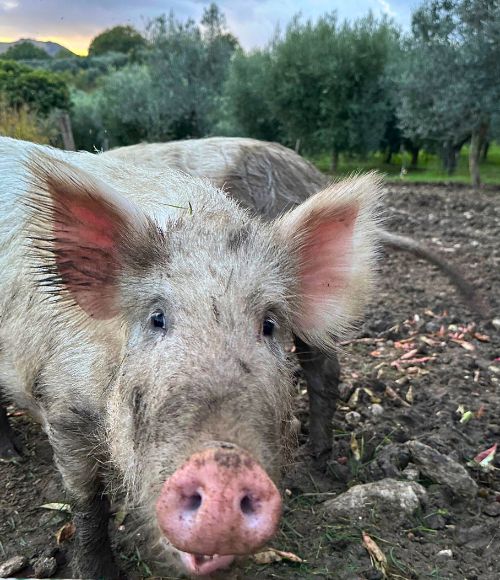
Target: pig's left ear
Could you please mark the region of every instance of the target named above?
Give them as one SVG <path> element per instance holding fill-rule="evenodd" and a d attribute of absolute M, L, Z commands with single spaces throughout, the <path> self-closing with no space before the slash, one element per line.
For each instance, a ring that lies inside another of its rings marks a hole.
<path fill-rule="evenodd" d="M 331 348 L 337 339 L 342 337 L 360 315 L 373 287 L 375 263 L 377 248 L 376 236 L 377 228 L 376 212 L 381 188 L 380 177 L 372 173 L 358 177 L 354 177 L 330 186 L 310 198 L 298 207 L 281 218 L 277 224 L 296 261 L 297 283 L 293 317 L 294 332 L 306 341 L 322 348 Z"/>

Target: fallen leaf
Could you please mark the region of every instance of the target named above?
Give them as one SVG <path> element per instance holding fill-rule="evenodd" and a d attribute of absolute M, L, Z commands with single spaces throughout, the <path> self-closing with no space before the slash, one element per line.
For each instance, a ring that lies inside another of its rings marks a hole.
<path fill-rule="evenodd" d="M 475 351 L 475 346 L 468 342 L 464 340 L 453 338 L 451 338 L 451 341 L 456 343 L 460 345 L 463 348 L 468 351 Z"/>
<path fill-rule="evenodd" d="M 400 359 L 401 361 L 413 358 L 418 352 L 418 349 L 412 349 L 401 356 Z"/>
<path fill-rule="evenodd" d="M 394 400 L 400 402 L 403 406 L 410 407 L 410 404 L 403 400 L 396 391 L 389 386 L 386 386 L 385 392 L 386 396 L 392 400 Z"/>
<path fill-rule="evenodd" d="M 253 558 L 256 563 L 260 565 L 264 565 L 285 560 L 290 561 L 296 563 L 302 563 L 305 561 L 298 556 L 292 553 L 279 550 L 272 548 L 268 548 L 264 550 L 253 555 Z"/>
<path fill-rule="evenodd" d="M 356 388 L 350 397 L 347 403 L 348 407 L 351 409 L 357 408 L 356 407 L 358 403 L 360 390 L 359 388 Z"/>
<path fill-rule="evenodd" d="M 373 563 L 376 568 L 383 574 L 384 578 L 387 577 L 387 569 L 388 565 L 386 556 L 385 555 L 376 543 L 366 532 L 362 532 L 362 539 L 363 545 L 368 552 Z"/>
<path fill-rule="evenodd" d="M 374 394 L 372 390 L 367 387 L 363 387 L 363 389 L 362 390 L 370 397 L 371 403 L 381 403 L 381 399 Z"/>
<path fill-rule="evenodd" d="M 432 339 L 426 336 L 420 336 L 420 341 L 429 346 L 436 346 L 438 343 L 439 345 L 438 341 Z"/>
<path fill-rule="evenodd" d="M 485 413 L 486 411 L 486 407 L 482 403 L 476 413 L 476 418 L 481 419 Z"/>
<path fill-rule="evenodd" d="M 55 535 L 58 546 L 59 545 L 64 542 L 72 539 L 75 533 L 76 529 L 74 522 L 67 522 L 57 531 Z"/>
<path fill-rule="evenodd" d="M 357 440 L 355 435 L 354 432 L 351 435 L 350 449 L 356 461 L 360 462 L 361 460 L 361 454 L 360 447 Z"/>
<path fill-rule="evenodd" d="M 40 507 L 41 509 L 45 509 L 57 511 L 61 511 L 65 512 L 70 513 L 72 512 L 71 507 L 69 504 L 63 503 L 48 503 L 41 506 Z"/>
<path fill-rule="evenodd" d="M 413 388 L 411 384 L 410 385 L 407 391 L 405 398 L 408 403 L 412 404 L 414 400 L 413 395 Z"/>
<path fill-rule="evenodd" d="M 481 452 L 474 457 L 474 462 L 479 464 L 480 466 L 484 467 L 490 464 L 493 460 L 495 456 L 497 448 L 497 442 L 493 446 L 486 450 Z"/>
<path fill-rule="evenodd" d="M 421 370 L 420 368 L 415 366 L 411 366 L 406 369 L 406 372 L 409 374 L 419 374 L 420 370 Z"/>
<path fill-rule="evenodd" d="M 474 414 L 473 412 L 469 410 L 464 413 L 461 418 L 460 421 L 461 424 L 465 424 L 469 422 L 474 416 Z"/>
<path fill-rule="evenodd" d="M 401 349 L 407 351 L 413 350 L 415 347 L 415 345 L 413 337 L 405 340 L 395 341 L 393 346 L 397 349 Z"/>
<path fill-rule="evenodd" d="M 370 351 L 369 355 L 375 358 L 379 358 L 383 356 L 383 354 L 382 352 L 378 350 L 375 350 L 371 352 Z"/>
<path fill-rule="evenodd" d="M 482 342 L 490 342 L 490 337 L 487 335 L 481 334 L 477 332 L 473 334 L 473 337 Z"/>

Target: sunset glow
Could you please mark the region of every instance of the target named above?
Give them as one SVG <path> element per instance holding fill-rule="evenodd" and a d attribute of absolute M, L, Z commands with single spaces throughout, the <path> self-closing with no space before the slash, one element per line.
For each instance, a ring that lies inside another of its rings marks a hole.
<path fill-rule="evenodd" d="M 92 38 L 93 37 L 67 36 L 58 36 L 55 35 L 51 36 L 44 36 L 35 38 L 31 37 L 33 40 L 48 41 L 57 43 L 67 48 L 77 55 L 86 56 L 88 52 L 88 47 Z M 25 36 L 21 34 L 17 37 L 5 36 L 0 36 L 0 42 L 14 42 Z"/>
<path fill-rule="evenodd" d="M 181 22 L 190 18 L 198 22 L 210 0 L 144 0 L 140 3 L 136 0 L 87 0 L 83 2 L 75 0 L 0 0 L 0 41 L 12 41 L 24 38 L 56 42 L 81 55 L 87 54 L 90 41 L 101 32 L 116 25 L 132 25 L 142 32 L 149 21 L 171 10 Z M 376 16 L 387 15 L 404 27 L 408 25 L 412 3 L 407 0 L 359 0 L 355 3 L 337 0 L 264 0 L 249 2 L 245 0 L 218 0 L 217 4 L 225 15 L 229 29 L 235 34 L 244 48 L 249 49 L 265 45 L 274 36 L 277 25 L 284 29 L 293 16 L 300 13 L 306 18 L 315 19 L 335 9 L 340 19 L 352 19 L 364 16 L 371 10 Z"/>

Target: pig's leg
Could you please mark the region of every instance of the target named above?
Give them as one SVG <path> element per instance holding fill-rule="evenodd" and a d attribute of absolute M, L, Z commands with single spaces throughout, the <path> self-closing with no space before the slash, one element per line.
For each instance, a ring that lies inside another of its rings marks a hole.
<path fill-rule="evenodd" d="M 75 507 L 74 521 L 76 529 L 75 542 L 75 549 L 72 564 L 72 570 L 76 577 L 94 579 L 98 578 L 113 579 L 121 577 L 113 555 L 108 531 L 109 513 L 109 502 L 106 496 L 99 494 L 89 501 Z"/>
<path fill-rule="evenodd" d="M 20 456 L 16 447 L 13 434 L 4 405 L 0 401 L 0 461 L 10 462 L 20 459 Z"/>
<path fill-rule="evenodd" d="M 103 446 L 98 437 L 96 427 L 100 423 L 98 414 L 86 409 L 70 407 L 68 411 L 52 419 L 49 431 L 49 438 L 54 451 L 55 462 L 63 478 L 64 484 L 70 495 L 76 529 L 75 538 L 75 548 L 72 563 L 74 577 L 94 579 L 98 578 L 115 579 L 121 575 L 115 562 L 108 533 L 109 511 L 109 502 L 103 491 L 104 487 L 101 467 L 107 458 L 96 455 Z"/>
<path fill-rule="evenodd" d="M 316 348 L 305 343 L 299 338 L 295 337 L 297 353 L 307 383 L 310 408 L 310 439 L 313 455 L 319 466 L 323 468 L 332 448 L 332 420 L 339 394 L 338 387 L 340 380 L 340 366 L 336 354 L 328 356 Z"/>

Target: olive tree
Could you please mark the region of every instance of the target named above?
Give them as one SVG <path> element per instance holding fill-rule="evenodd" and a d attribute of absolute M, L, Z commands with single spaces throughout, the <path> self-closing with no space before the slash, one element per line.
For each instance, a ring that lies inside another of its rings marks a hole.
<path fill-rule="evenodd" d="M 500 92 L 500 5 L 496 0 L 428 0 L 413 15 L 411 37 L 407 39 L 405 47 L 405 58 L 400 81 L 401 105 L 398 110 L 401 126 L 407 136 L 426 141 L 442 152 L 445 166 L 449 172 L 453 172 L 457 154 L 464 143 L 470 140 L 469 161 L 472 183 L 476 187 L 480 184 L 479 158 L 493 118 L 498 112 Z"/>

